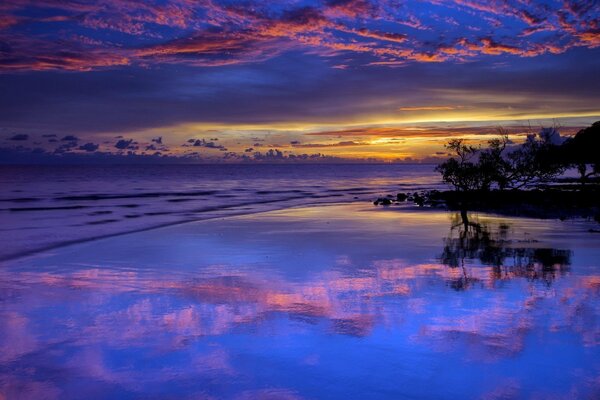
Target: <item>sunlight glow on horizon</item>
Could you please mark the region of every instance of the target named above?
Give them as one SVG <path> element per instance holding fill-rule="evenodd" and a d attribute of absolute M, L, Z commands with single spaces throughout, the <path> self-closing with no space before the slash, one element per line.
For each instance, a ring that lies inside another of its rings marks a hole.
<path fill-rule="evenodd" d="M 468 121 L 457 119 L 456 123 L 445 120 L 435 121 L 426 121 L 430 124 L 416 125 L 409 123 L 390 123 L 341 125 L 333 124 L 248 124 L 187 124 L 166 128 L 154 128 L 123 135 L 140 140 L 162 135 L 166 131 L 171 133 L 164 141 L 175 145 L 173 154 L 185 154 L 191 147 L 181 147 L 188 139 L 217 138 L 219 144 L 225 146 L 228 151 L 241 152 L 252 147 L 254 151 L 279 150 L 285 153 L 294 152 L 313 151 L 328 155 L 350 159 L 375 159 L 385 162 L 406 160 L 415 161 L 446 157 L 444 146 L 451 137 L 459 137 L 467 140 L 476 145 L 484 144 L 489 140 L 499 136 L 498 127 L 509 128 L 509 139 L 515 142 L 523 141 L 527 133 L 536 133 L 541 126 L 550 126 L 560 120 L 546 120 L 533 122 L 529 120 L 506 120 L 482 119 L 483 124 L 477 124 L 475 119 Z M 569 135 L 576 131 L 567 126 L 561 133 Z M 600 111 L 589 120 L 600 119 Z M 577 121 L 582 127 L 588 123 Z M 115 136 L 112 134 L 106 134 L 107 139 Z M 260 147 L 253 146 L 260 143 Z"/>
<path fill-rule="evenodd" d="M 597 8 L 578 2 L 469 1 L 409 0 L 405 2 L 361 0 L 266 2 L 251 0 L 237 4 L 219 0 L 203 2 L 149 0 L 143 4 L 111 0 L 85 5 L 77 1 L 31 3 L 19 0 L 0 8 L 0 30 L 7 45 L 0 55 L 0 153 L 19 161 L 28 157 L 60 160 L 84 155 L 114 163 L 121 157 L 150 157 L 154 160 L 224 162 L 383 160 L 426 160 L 444 156 L 443 143 L 451 137 L 480 139 L 501 125 L 518 134 L 521 127 L 560 124 L 567 135 L 600 119 L 598 68 L 600 40 L 597 30 Z"/>

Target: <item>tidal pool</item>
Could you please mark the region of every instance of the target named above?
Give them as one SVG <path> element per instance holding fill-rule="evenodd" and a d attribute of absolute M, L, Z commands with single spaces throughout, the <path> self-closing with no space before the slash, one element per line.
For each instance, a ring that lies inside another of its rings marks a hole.
<path fill-rule="evenodd" d="M 591 399 L 600 397 L 600 234 L 588 232 L 593 223 L 582 221 L 548 221 L 480 215 L 471 216 L 472 224 L 465 228 L 455 214 L 441 211 L 375 209 L 362 203 L 298 208 L 191 223 L 68 246 L 27 258 L 1 263 L 0 277 L 0 399 L 131 398 L 225 399 L 492 399 L 522 398 Z"/>

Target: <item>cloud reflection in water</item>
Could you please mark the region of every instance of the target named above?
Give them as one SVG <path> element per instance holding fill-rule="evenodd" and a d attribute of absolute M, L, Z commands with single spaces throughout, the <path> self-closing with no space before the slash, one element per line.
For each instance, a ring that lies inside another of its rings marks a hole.
<path fill-rule="evenodd" d="M 423 248 L 406 258 L 410 243 L 391 236 L 373 236 L 368 224 L 361 224 L 365 231 L 342 235 L 358 228 L 347 206 L 336 206 L 342 215 L 321 228 L 329 238 L 335 231 L 338 245 L 311 246 L 322 258 L 298 248 L 304 232 L 318 241 L 319 236 L 311 222 L 301 222 L 317 210 L 283 212 L 196 225 L 195 230 L 225 229 L 230 223 L 237 233 L 214 242 L 208 236 L 190 238 L 198 252 L 222 254 L 223 264 L 205 264 L 202 258 L 189 270 L 137 265 L 134 251 L 126 266 L 104 264 L 106 246 L 122 245 L 126 238 L 97 242 L 98 253 L 88 254 L 88 264 L 77 263 L 78 248 L 8 266 L 0 271 L 0 348 L 0 392 L 7 398 L 60 398 L 84 395 L 94 398 L 111 396 L 132 397 L 190 395 L 195 398 L 342 398 L 352 391 L 359 398 L 380 389 L 382 398 L 409 396 L 427 392 L 438 398 L 449 398 L 458 391 L 472 397 L 561 393 L 570 398 L 599 391 L 598 346 L 600 342 L 599 310 L 600 278 L 589 258 L 579 258 L 573 241 L 554 249 L 546 236 L 527 241 L 518 240 L 524 222 L 508 226 L 506 220 L 484 219 L 475 227 L 453 226 L 452 222 L 432 215 L 429 236 Z M 374 224 L 384 231 L 403 220 L 403 229 L 413 233 L 427 216 L 404 214 L 393 216 L 378 215 Z M 242 251 L 251 242 L 254 250 L 272 254 L 272 261 L 262 261 L 247 268 L 243 259 L 223 255 L 227 246 L 237 244 Z M 316 260 L 332 260 L 322 268 L 308 267 L 303 274 L 287 270 L 275 257 L 277 253 L 301 264 Z M 556 377 L 558 365 L 565 369 L 567 377 L 543 386 L 528 378 L 532 365 L 545 364 L 533 375 L 546 379 Z M 137 236 L 149 248 L 168 237 L 169 230 Z M 367 255 L 371 241 L 399 244 L 391 251 Z M 455 373 L 473 377 L 487 373 L 488 380 L 467 383 Z M 253 231 L 258 222 L 277 235 Z M 546 233 L 553 222 L 539 222 Z"/>

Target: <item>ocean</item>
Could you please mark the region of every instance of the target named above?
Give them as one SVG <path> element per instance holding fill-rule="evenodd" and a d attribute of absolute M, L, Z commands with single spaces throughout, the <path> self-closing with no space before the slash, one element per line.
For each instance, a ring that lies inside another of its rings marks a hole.
<path fill-rule="evenodd" d="M 595 220 L 550 220 L 471 213 L 469 226 L 462 224 L 458 213 L 439 208 L 421 208 L 408 205 L 376 208 L 371 201 L 378 196 L 441 187 L 438 175 L 427 165 L 196 165 L 192 166 L 10 167 L 1 168 L 2 260 L 0 264 L 0 399 L 323 399 L 421 399 L 600 398 L 600 247 Z"/>
<path fill-rule="evenodd" d="M 380 195 L 439 187 L 441 183 L 433 165 L 363 164 L 286 164 L 282 165 L 230 164 L 224 165 L 153 165 L 67 166 L 0 166 L 0 239 L 4 245 L 0 248 L 0 261 L 70 243 L 185 222 L 278 209 L 287 207 L 323 203 L 360 201 L 368 202 Z"/>

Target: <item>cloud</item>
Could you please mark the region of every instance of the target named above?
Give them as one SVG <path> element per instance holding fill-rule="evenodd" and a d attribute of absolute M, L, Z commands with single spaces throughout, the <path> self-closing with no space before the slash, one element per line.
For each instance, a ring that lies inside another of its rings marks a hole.
<path fill-rule="evenodd" d="M 222 151 L 226 151 L 228 149 L 227 148 L 212 141 L 208 141 L 204 139 L 191 139 L 187 141 L 193 146 L 196 147 L 203 147 L 211 149 L 217 149 Z"/>
<path fill-rule="evenodd" d="M 81 146 L 77 141 L 67 141 L 51 144 L 25 143 L 1 149 L 0 154 L 3 163 L 50 163 L 54 164 L 89 163 L 95 164 L 121 162 L 127 163 L 138 161 L 142 163 L 155 161 L 159 163 L 167 161 L 186 163 L 208 162 L 212 163 L 279 162 L 285 163 L 306 162 L 375 162 L 384 160 L 396 162 L 406 161 L 429 162 L 438 162 L 440 156 L 445 154 L 442 144 L 450 137 L 462 137 L 477 143 L 486 141 L 492 136 L 498 136 L 498 126 L 476 126 L 452 127 L 422 125 L 409 127 L 364 127 L 304 133 L 300 134 L 307 141 L 293 140 L 287 145 L 274 145 L 273 137 L 286 136 L 279 133 L 268 139 L 268 150 L 260 152 L 256 146 L 248 147 L 248 139 L 258 139 L 254 137 L 242 139 L 228 147 L 217 144 L 214 136 L 210 141 L 206 139 L 191 139 L 183 145 L 171 149 L 152 142 L 137 142 L 132 139 L 120 139 L 113 145 L 109 140 L 99 144 L 89 141 L 87 137 Z M 507 126 L 506 130 L 516 142 L 520 142 L 532 131 L 530 126 Z M 578 131 L 580 127 L 567 127 L 560 127 L 560 137 L 553 131 L 557 141 Z M 299 153 L 300 149 L 318 149 L 319 153 Z M 308 140 L 312 137 L 324 137 L 315 143 Z M 193 151 L 199 148 L 204 148 L 217 151 Z M 155 158 L 147 158 L 150 154 Z"/>
<path fill-rule="evenodd" d="M 456 126 L 439 127 L 423 125 L 425 126 L 405 127 L 363 127 L 338 130 L 320 131 L 312 132 L 305 135 L 310 136 L 349 137 L 395 138 L 412 138 L 416 137 L 425 138 L 445 138 L 455 136 L 471 136 L 498 135 L 498 129 L 500 125 Z M 524 135 L 532 130 L 531 126 L 523 125 L 514 125 L 504 127 L 508 133 Z M 577 127 L 570 127 L 566 126 L 561 128 L 561 132 L 570 134 L 577 131 Z M 348 142 L 339 142 L 342 143 L 350 143 Z"/>
<path fill-rule="evenodd" d="M 428 131 L 420 129 L 385 127 L 366 127 L 362 128 L 354 128 L 329 131 L 319 131 L 306 134 L 312 136 L 323 136 L 342 137 L 347 136 L 362 137 L 360 136 L 369 137 L 399 137 L 422 136 L 445 136 L 449 133 L 446 131 Z"/>
<path fill-rule="evenodd" d="M 376 2 L 372 2 L 368 0 L 327 0 L 325 3 L 327 7 L 326 12 L 330 15 L 336 17 L 354 18 L 361 17 L 377 17 L 379 10 L 376 5 Z"/>
<path fill-rule="evenodd" d="M 58 14 L 51 17 L 40 11 L 48 8 L 48 4 L 16 0 L 0 9 L 0 38 L 4 44 L 0 52 L 0 71 L 45 70 L 87 71 L 96 69 L 176 63 L 198 66 L 220 66 L 261 62 L 288 52 L 301 51 L 325 57 L 350 56 L 355 59 L 370 58 L 365 65 L 397 66 L 399 61 L 422 62 L 460 61 L 485 56 L 511 55 L 525 57 L 537 56 L 560 48 L 562 52 L 574 47 L 594 48 L 600 45 L 598 23 L 592 6 L 566 1 L 565 11 L 557 4 L 549 4 L 542 7 L 530 2 L 522 2 L 458 0 L 452 3 L 438 0 L 429 0 L 431 12 L 417 16 L 412 7 L 394 1 L 332 0 L 311 6 L 285 5 L 278 7 L 256 0 L 233 5 L 210 1 L 197 3 L 181 0 L 138 2 L 111 0 L 88 4 L 70 0 L 49 5 Z M 465 39 L 474 46 L 470 51 L 453 49 L 443 43 L 443 37 L 456 38 L 468 32 L 462 24 L 456 24 L 456 13 L 482 30 L 492 32 L 501 26 L 514 31 L 506 37 L 496 34 L 482 38 L 474 35 Z M 531 38 L 532 32 L 556 31 L 557 35 Z M 28 28 L 33 24 L 41 28 L 34 33 Z M 452 16 L 446 15 L 449 8 L 454 8 Z M 513 28 L 515 20 L 522 24 Z"/>
<path fill-rule="evenodd" d="M 57 147 L 55 148 L 53 153 L 56 154 L 61 154 L 66 153 L 77 147 L 77 142 L 75 141 L 68 141 L 65 143 L 61 144 Z"/>
<path fill-rule="evenodd" d="M 404 111 L 440 111 L 453 110 L 457 108 L 456 106 L 415 106 L 411 107 L 401 107 L 397 110 Z"/>
<path fill-rule="evenodd" d="M 351 32 L 363 37 L 372 38 L 380 40 L 393 42 L 402 43 L 407 41 L 408 35 L 400 33 L 386 32 L 373 31 L 365 28 L 361 28 Z"/>
<path fill-rule="evenodd" d="M 125 139 L 120 139 L 115 143 L 114 147 L 118 149 L 126 149 L 130 147 L 132 145 L 133 141 L 132 139 L 127 140 Z"/>
<path fill-rule="evenodd" d="M 341 131 L 345 139 L 325 141 L 361 140 L 369 135 L 387 137 L 398 134 L 418 136 L 422 132 L 403 129 L 377 131 L 376 127 L 433 120 L 465 121 L 531 119 L 535 125 L 537 118 L 597 115 L 599 95 L 596 9 L 583 2 L 548 3 L 518 1 L 424 2 L 371 1 L 269 2 L 253 0 L 238 2 L 172 0 L 140 2 L 105 0 L 99 2 L 11 0 L 0 5 L 1 16 L 15 16 L 0 31 L 0 118 L 6 137 L 17 133 L 39 138 L 40 134 L 77 135 L 87 142 L 101 143 L 99 150 L 113 151 L 117 135 L 134 138 L 142 150 L 154 143 L 157 150 L 164 151 L 150 139 L 163 135 L 164 142 L 180 144 L 190 137 L 213 136 L 207 129 L 217 128 L 223 148 L 242 154 L 248 148 L 263 150 L 247 138 L 269 131 L 282 136 L 267 143 L 322 142 L 303 138 L 300 132 Z M 347 126 L 369 126 L 368 132 L 352 137 Z M 224 155 L 208 149 L 175 147 L 173 151 L 199 150 L 205 154 Z M 53 136 L 39 145 L 54 151 Z M 77 148 L 61 147 L 60 151 L 77 152 Z"/>
<path fill-rule="evenodd" d="M 73 148 L 65 149 L 61 148 L 51 152 L 42 149 L 12 148 L 4 148 L 0 147 L 0 164 L 61 164 L 71 165 L 90 164 L 127 164 L 188 163 L 191 161 L 188 157 L 157 154 L 148 155 L 144 154 L 115 154 L 107 152 L 91 151 L 77 152 L 69 151 Z"/>
<path fill-rule="evenodd" d="M 90 142 L 80 146 L 79 147 L 80 150 L 83 150 L 88 152 L 92 152 L 98 150 L 99 146 L 100 145 L 96 144 Z"/>
<path fill-rule="evenodd" d="M 29 136 L 26 134 L 16 134 L 7 139 L 9 140 L 14 141 L 25 141 L 29 139 Z"/>
<path fill-rule="evenodd" d="M 339 147 L 362 146 L 366 146 L 370 144 L 366 142 L 346 141 L 341 141 L 334 143 L 316 143 L 296 144 L 292 144 L 293 147 L 302 148 L 324 148 Z"/>
<path fill-rule="evenodd" d="M 128 65 L 131 61 L 125 56 L 119 48 L 115 49 L 102 45 L 85 45 L 75 40 L 58 40 L 50 41 L 29 35 L 16 34 L 5 37 L 6 46 L 0 52 L 0 71 L 13 71 L 32 70 L 37 71 L 52 70 L 85 71 L 101 68 Z"/>
<path fill-rule="evenodd" d="M 252 148 L 247 148 L 242 152 L 224 152 L 221 160 L 222 162 L 245 163 L 334 163 L 360 163 L 377 161 L 372 159 L 361 159 L 328 155 L 320 153 L 304 153 L 298 154 L 294 152 L 290 151 L 281 150 L 277 148 L 272 148 L 265 152 L 256 151 Z"/>

